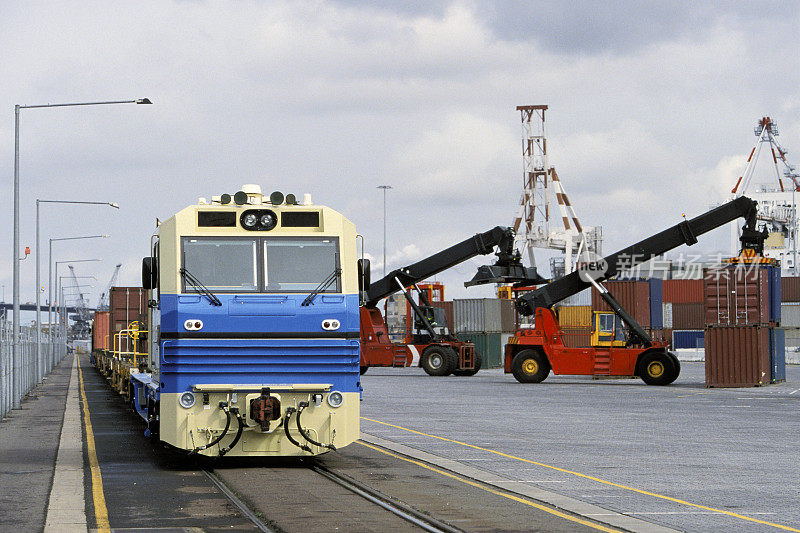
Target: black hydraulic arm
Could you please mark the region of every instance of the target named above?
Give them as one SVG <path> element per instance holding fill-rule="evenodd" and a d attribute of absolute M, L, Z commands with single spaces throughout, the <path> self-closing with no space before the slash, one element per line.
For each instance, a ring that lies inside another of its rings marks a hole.
<path fill-rule="evenodd" d="M 601 274 L 593 276 L 596 281 L 601 282 L 614 276 L 620 272 L 634 267 L 683 244 L 692 245 L 698 241 L 696 237 L 742 217 L 746 220 L 741 240 L 744 247 L 753 249 L 759 253 L 763 252 L 763 242 L 766 235 L 755 230 L 758 203 L 747 197 L 742 196 L 689 220 L 687 220 L 604 258 L 601 262 Z M 549 307 L 591 286 L 591 282 L 583 280 L 578 270 L 519 297 L 516 301 L 517 310 L 524 315 L 532 315 L 538 307 Z"/>
<path fill-rule="evenodd" d="M 498 226 L 486 232 L 475 235 L 461 242 L 413 264 L 393 271 L 378 281 L 371 283 L 367 291 L 366 307 L 374 308 L 378 302 L 401 289 L 400 285 L 407 287 L 426 279 L 458 264 L 477 256 L 491 253 L 495 246 L 499 247 L 498 260 L 489 274 L 494 278 L 477 282 L 481 283 L 505 281 L 540 283 L 544 280 L 537 275 L 535 269 L 522 266 L 518 253 L 513 251 L 514 232 L 510 228 Z"/>

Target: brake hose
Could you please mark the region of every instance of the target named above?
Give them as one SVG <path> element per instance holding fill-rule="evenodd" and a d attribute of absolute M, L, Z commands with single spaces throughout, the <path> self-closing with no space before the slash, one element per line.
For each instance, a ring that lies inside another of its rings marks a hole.
<path fill-rule="evenodd" d="M 235 407 L 230 409 L 235 415 L 237 419 L 239 426 L 236 434 L 232 442 L 226 447 L 219 450 L 219 456 L 221 457 L 228 453 L 238 442 L 243 432 L 245 425 L 244 421 L 240 415 L 238 408 Z"/>
<path fill-rule="evenodd" d="M 188 453 L 192 455 L 200 451 L 204 450 L 213 446 L 219 443 L 226 435 L 230 427 L 231 420 L 230 411 L 226 402 L 220 402 L 220 408 L 225 412 L 226 416 L 226 425 L 224 429 L 221 434 L 210 442 L 205 445 L 198 447 Z"/>
<path fill-rule="evenodd" d="M 310 438 L 308 434 L 304 430 L 301 426 L 300 420 L 300 416 L 302 412 L 305 408 L 309 406 L 309 402 L 300 402 L 296 420 L 298 430 L 300 433 L 307 441 L 316 446 L 326 448 L 335 451 L 336 449 L 334 445 L 330 444 L 326 445 L 318 442 Z"/>
<path fill-rule="evenodd" d="M 310 453 L 313 453 L 311 449 L 308 446 L 297 441 L 290 435 L 289 428 L 289 420 L 292 413 L 296 410 L 292 407 L 288 407 L 286 411 L 285 419 L 283 424 L 284 426 L 285 433 L 289 441 L 296 446 Z"/>

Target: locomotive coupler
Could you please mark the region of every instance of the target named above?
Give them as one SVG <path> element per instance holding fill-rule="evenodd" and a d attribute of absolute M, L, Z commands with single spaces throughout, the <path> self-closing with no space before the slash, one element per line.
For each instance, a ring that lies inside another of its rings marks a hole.
<path fill-rule="evenodd" d="M 276 420 L 280 420 L 281 416 L 281 408 L 279 399 L 270 395 L 270 391 L 269 387 L 264 387 L 261 392 L 261 396 L 250 401 L 250 418 L 260 425 L 261 430 L 264 432 L 269 431 L 270 421 Z"/>

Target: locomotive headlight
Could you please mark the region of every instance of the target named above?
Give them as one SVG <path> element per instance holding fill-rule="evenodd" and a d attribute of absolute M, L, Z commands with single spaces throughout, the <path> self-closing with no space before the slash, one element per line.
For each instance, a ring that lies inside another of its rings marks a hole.
<path fill-rule="evenodd" d="M 255 226 L 257 222 L 257 218 L 255 214 L 250 213 L 245 216 L 242 221 L 244 225 L 251 228 Z"/>
<path fill-rule="evenodd" d="M 330 406 L 334 408 L 337 408 L 341 406 L 343 402 L 343 396 L 341 392 L 337 391 L 332 391 L 328 396 L 327 401 Z"/>
<path fill-rule="evenodd" d="M 260 218 L 260 222 L 262 226 L 270 228 L 274 226 L 275 222 L 275 217 L 270 213 L 269 213 L 262 215 Z"/>
<path fill-rule="evenodd" d="M 182 393 L 179 399 L 180 405 L 185 408 L 188 409 L 194 406 L 196 400 L 195 395 L 191 392 L 187 392 Z"/>

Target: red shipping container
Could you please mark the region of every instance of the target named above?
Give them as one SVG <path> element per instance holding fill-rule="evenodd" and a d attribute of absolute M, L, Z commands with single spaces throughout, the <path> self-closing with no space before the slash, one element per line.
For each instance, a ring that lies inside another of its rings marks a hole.
<path fill-rule="evenodd" d="M 781 277 L 781 302 L 800 302 L 800 277 Z"/>
<path fill-rule="evenodd" d="M 707 387 L 752 387 L 770 384 L 770 356 L 769 327 L 747 326 L 744 327 L 714 327 L 705 329 L 705 371 Z"/>
<path fill-rule="evenodd" d="M 97 351 L 108 350 L 111 342 L 110 337 L 110 313 L 107 311 L 99 312 L 95 312 L 93 324 L 92 346 L 92 350 Z"/>
<path fill-rule="evenodd" d="M 675 280 L 663 280 L 663 303 L 703 303 L 703 279 L 690 279 L 688 280 L 679 279 Z"/>
<path fill-rule="evenodd" d="M 643 327 L 647 328 L 651 326 L 650 313 L 650 291 L 649 282 L 645 281 L 635 281 L 613 280 L 604 282 L 604 286 L 628 313 Z M 611 308 L 602 299 L 599 293 L 596 289 L 592 288 L 592 310 L 610 312 Z"/>
<path fill-rule="evenodd" d="M 768 325 L 770 316 L 769 269 L 743 266 L 704 269 L 704 286 L 706 313 L 705 321 L 707 326 L 727 326 Z M 673 311 L 673 328 L 678 329 L 674 324 L 674 308 Z"/>
<path fill-rule="evenodd" d="M 130 325 L 134 322 L 138 322 L 139 330 L 144 331 L 148 328 L 147 319 L 148 308 L 147 291 L 140 287 L 111 287 L 109 294 L 110 324 L 112 338 L 109 342 L 110 349 L 114 348 L 114 337 L 117 332 L 126 329 L 130 329 Z M 133 343 L 129 335 L 122 335 L 117 342 L 116 350 L 121 351 L 134 351 Z M 147 347 L 145 335 L 140 335 L 136 351 L 143 354 Z"/>
<path fill-rule="evenodd" d="M 672 303 L 672 328 L 676 330 L 699 330 L 705 328 L 706 310 L 705 303 Z"/>

